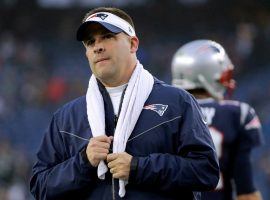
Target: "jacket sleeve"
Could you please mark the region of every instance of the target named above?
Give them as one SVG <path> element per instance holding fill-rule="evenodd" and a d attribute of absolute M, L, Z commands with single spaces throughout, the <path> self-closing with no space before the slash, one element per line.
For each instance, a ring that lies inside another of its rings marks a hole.
<path fill-rule="evenodd" d="M 177 152 L 174 154 L 153 153 L 146 157 L 136 157 L 137 166 L 135 168 L 131 169 L 129 183 L 143 186 L 150 185 L 162 191 L 166 192 L 185 189 L 189 190 L 200 191 L 215 189 L 219 179 L 219 167 L 214 145 L 206 124 L 203 119 L 200 109 L 195 99 L 189 96 L 189 101 L 186 101 L 180 106 L 185 107 L 179 126 L 179 140 L 173 143 L 177 146 Z"/>
<path fill-rule="evenodd" d="M 44 137 L 40 148 L 37 154 L 37 161 L 33 167 L 33 174 L 30 181 L 30 188 L 31 192 L 36 199 L 69 199 L 73 196 L 80 199 L 80 195 L 85 194 L 83 190 L 87 191 L 89 189 L 96 179 L 96 168 L 91 166 L 87 159 L 86 154 L 84 149 L 80 152 L 71 157 L 67 157 L 66 155 L 62 138 L 58 128 L 56 117 L 54 116 L 50 125 L 46 132 Z"/>

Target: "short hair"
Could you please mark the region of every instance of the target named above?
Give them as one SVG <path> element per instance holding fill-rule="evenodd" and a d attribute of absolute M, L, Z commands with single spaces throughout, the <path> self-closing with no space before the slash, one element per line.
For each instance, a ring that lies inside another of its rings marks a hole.
<path fill-rule="evenodd" d="M 93 14 L 99 12 L 108 12 L 118 16 L 119 17 L 123 19 L 129 23 L 134 29 L 135 31 L 135 27 L 132 19 L 127 13 L 122 10 L 118 8 L 112 7 L 97 7 L 99 8 L 95 8 L 89 11 L 84 17 L 82 22 L 85 22 L 88 17 Z"/>

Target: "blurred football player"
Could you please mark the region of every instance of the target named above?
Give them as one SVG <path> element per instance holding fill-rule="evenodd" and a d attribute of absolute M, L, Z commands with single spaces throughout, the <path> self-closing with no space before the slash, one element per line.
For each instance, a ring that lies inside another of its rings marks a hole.
<path fill-rule="evenodd" d="M 235 86 L 235 82 L 232 78 L 232 74 L 234 67 L 224 49 L 220 44 L 210 40 L 196 40 L 186 44 L 178 49 L 172 60 L 172 84 L 177 87 L 182 88 L 187 90 L 195 96 L 201 106 L 204 115 L 208 124 L 216 149 L 219 159 L 221 172 L 220 179 L 215 191 L 203 193 L 201 199 L 210 200 L 229 200 L 233 199 L 242 200 L 261 200 L 260 192 L 255 188 L 252 173 L 252 165 L 250 161 L 251 151 L 254 147 L 261 144 L 261 124 L 253 108 L 247 104 L 239 101 L 226 100 L 225 95 L 230 94 Z"/>

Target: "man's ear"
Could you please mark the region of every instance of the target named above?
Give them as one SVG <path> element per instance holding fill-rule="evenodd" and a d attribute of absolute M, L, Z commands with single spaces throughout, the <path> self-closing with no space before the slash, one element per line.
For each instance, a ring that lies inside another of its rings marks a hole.
<path fill-rule="evenodd" d="M 138 49 L 139 44 L 139 40 L 136 36 L 132 36 L 134 37 L 131 37 L 131 50 L 130 48 L 131 53 L 136 53 Z"/>

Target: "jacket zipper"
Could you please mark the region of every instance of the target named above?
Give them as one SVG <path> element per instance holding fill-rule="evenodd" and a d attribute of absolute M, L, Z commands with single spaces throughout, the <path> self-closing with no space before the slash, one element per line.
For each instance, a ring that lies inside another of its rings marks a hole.
<path fill-rule="evenodd" d="M 114 178 L 112 176 L 112 200 L 115 200 L 115 191 Z"/>
<path fill-rule="evenodd" d="M 120 115 L 121 110 L 124 97 L 127 86 L 126 86 L 122 93 L 119 106 L 118 110 L 118 114 L 114 116 L 114 134 L 115 132 L 117 123 L 119 115 Z M 115 197 L 115 181 L 113 177 L 112 178 L 112 200 L 113 200 L 117 199 Z M 112 151 L 113 149 L 113 141 L 111 145 Z"/>
<path fill-rule="evenodd" d="M 113 175 L 112 178 L 112 200 L 113 200 L 117 199 L 115 197 L 115 185 Z M 115 132 L 117 121 L 118 119 L 116 115 L 114 117 L 114 124 L 115 124 L 114 128 L 114 132 Z M 112 141 L 111 148 L 113 152 L 113 143 Z"/>

